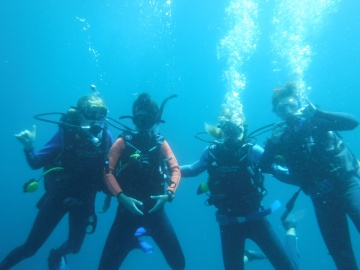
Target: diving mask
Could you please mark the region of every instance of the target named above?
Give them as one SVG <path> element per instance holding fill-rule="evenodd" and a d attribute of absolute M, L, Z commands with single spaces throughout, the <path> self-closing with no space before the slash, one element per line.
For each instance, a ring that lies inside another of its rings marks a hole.
<path fill-rule="evenodd" d="M 93 107 L 86 107 L 82 112 L 85 119 L 90 120 L 94 120 L 99 121 L 104 118 L 106 117 L 108 111 L 107 108 L 103 107 L 95 106 L 91 106 Z"/>
<path fill-rule="evenodd" d="M 244 129 L 243 126 L 240 126 L 228 121 L 221 126 L 221 130 L 224 136 L 231 138 L 239 138 L 244 133 Z"/>
<path fill-rule="evenodd" d="M 300 114 L 299 111 L 300 104 L 299 100 L 293 97 L 285 97 L 278 102 L 275 108 L 276 113 L 280 116 L 280 117 L 285 118 L 289 116 L 294 116 Z"/>
<path fill-rule="evenodd" d="M 133 116 L 133 122 L 138 128 L 143 129 L 149 129 L 153 127 L 156 123 L 156 117 L 153 115 L 145 113 L 139 113 Z"/>

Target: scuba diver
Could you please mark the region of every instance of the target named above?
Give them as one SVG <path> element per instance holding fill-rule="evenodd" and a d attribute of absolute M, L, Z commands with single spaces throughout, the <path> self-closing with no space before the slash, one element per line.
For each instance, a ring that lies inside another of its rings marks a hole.
<path fill-rule="evenodd" d="M 164 101 L 159 109 L 148 93 L 141 93 L 132 105 L 132 116 L 128 116 L 136 126 L 136 130 L 126 130 L 115 142 L 109 151 L 109 166 L 106 170 L 105 181 L 111 194 L 116 197 L 119 203 L 116 216 L 107 238 L 102 254 L 99 266 L 100 270 L 112 270 L 119 269 L 129 252 L 134 248 L 131 239 L 138 227 L 144 227 L 148 232 L 148 236 L 152 237 L 162 252 L 171 269 L 185 269 L 184 255 L 174 230 L 165 212 L 164 204 L 173 200 L 180 181 L 180 172 L 178 163 L 168 143 L 157 132 L 157 127 L 162 121 L 161 117 Z"/>
<path fill-rule="evenodd" d="M 104 188 L 103 177 L 104 162 L 107 158 L 107 154 L 112 143 L 112 137 L 104 125 L 105 118 L 108 111 L 103 100 L 99 96 L 89 95 L 79 99 L 76 107 L 71 107 L 61 118 L 58 131 L 40 151 L 36 152 L 33 146 L 36 135 L 35 125 L 31 130 L 26 130 L 15 135 L 17 139 L 23 146 L 27 162 L 32 169 L 44 169 L 44 177 L 45 193 L 37 204 L 39 210 L 31 231 L 25 243 L 11 251 L 0 264 L 0 270 L 9 269 L 21 261 L 34 255 L 47 239 L 65 214 L 69 213 L 69 235 L 67 240 L 59 247 L 51 250 L 48 259 L 49 269 L 67 269 L 65 255 L 69 253 L 78 253 L 87 233 L 94 233 L 96 226 L 96 218 L 94 207 L 96 193 Z M 24 185 L 24 192 L 31 192 L 37 189 L 37 180 L 31 180 Z M 52 121 L 47 122 L 57 123 Z"/>
<path fill-rule="evenodd" d="M 272 98 L 273 111 L 283 120 L 274 126 L 271 138 L 267 141 L 261 161 L 261 167 L 264 172 L 270 173 L 283 182 L 298 186 L 311 198 L 320 230 L 326 245 L 338 269 L 349 270 L 358 269 L 351 243 L 347 215 L 360 233 L 360 181 L 358 161 L 345 144 L 337 131 L 351 130 L 357 127 L 358 121 L 349 114 L 324 111 L 316 107 L 309 101 L 301 97 L 295 84 L 289 82 L 286 87 L 275 89 Z M 283 174 L 284 169 L 288 172 Z"/>
<path fill-rule="evenodd" d="M 209 178 L 207 182 L 200 185 L 197 194 L 205 193 L 209 196 L 205 204 L 217 207 L 216 219 L 219 224 L 221 239 L 224 269 L 228 270 L 243 269 L 247 253 L 245 249 L 245 239 L 251 239 L 257 244 L 275 269 L 283 270 L 288 269 L 297 269 L 296 235 L 291 236 L 292 243 L 289 247 L 293 252 L 295 258 L 290 258 L 277 237 L 266 217 L 280 206 L 277 200 L 269 209 L 264 209 L 261 202 L 266 192 L 263 183 L 264 178 L 257 164 L 264 150 L 258 145 L 254 145 L 246 138 L 245 121 L 242 114 L 236 112 L 238 107 L 224 109 L 220 116 L 218 126 L 205 125 L 207 132 L 218 139 L 205 149 L 199 160 L 190 165 L 184 165 L 180 167 L 182 177 L 194 177 L 207 170 Z"/>

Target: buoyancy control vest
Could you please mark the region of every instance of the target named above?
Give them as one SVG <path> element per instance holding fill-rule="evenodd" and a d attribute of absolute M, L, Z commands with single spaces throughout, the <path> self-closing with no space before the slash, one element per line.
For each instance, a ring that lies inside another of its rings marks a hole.
<path fill-rule="evenodd" d="M 86 196 L 90 191 L 97 192 L 95 191 L 105 190 L 105 187 L 103 179 L 103 172 L 108 152 L 109 144 L 109 135 L 107 130 L 105 127 L 101 134 L 101 139 L 97 142 L 91 140 L 86 132 L 80 128 L 64 126 L 61 126 L 62 132 L 62 149 L 59 155 L 51 166 L 62 167 L 64 170 L 52 173 L 45 177 L 44 181 L 46 190 L 56 189 L 57 191 L 68 195 L 77 196 Z"/>
<path fill-rule="evenodd" d="M 151 201 L 150 196 L 164 194 L 166 173 L 165 163 L 162 155 L 161 148 L 164 138 L 160 135 L 129 131 L 125 131 L 120 137 L 125 141 L 125 148 L 122 154 L 116 169 L 115 176 L 125 194 L 142 201 L 146 204 L 146 202 L 155 203 L 155 199 Z"/>
<path fill-rule="evenodd" d="M 253 148 L 253 144 L 247 143 L 236 149 L 226 149 L 223 144 L 212 144 L 209 148 L 210 161 L 208 165 L 208 171 L 209 177 L 208 182 L 210 193 L 208 204 L 214 204 L 219 210 L 219 212 L 227 212 L 225 214 L 244 215 L 259 209 L 263 197 L 266 193 L 263 183 L 264 179 L 259 167 L 251 160 L 251 152 Z"/>
<path fill-rule="evenodd" d="M 280 155 L 285 165 L 289 168 L 290 172 L 296 175 L 302 186 L 310 184 L 322 178 L 338 178 L 348 173 L 353 172 L 358 170 L 358 164 L 357 160 L 351 151 L 347 147 L 338 133 L 334 131 L 320 130 L 319 128 L 312 126 L 311 121 L 302 120 L 301 127 L 293 128 L 286 126 L 282 137 L 279 143 Z"/>

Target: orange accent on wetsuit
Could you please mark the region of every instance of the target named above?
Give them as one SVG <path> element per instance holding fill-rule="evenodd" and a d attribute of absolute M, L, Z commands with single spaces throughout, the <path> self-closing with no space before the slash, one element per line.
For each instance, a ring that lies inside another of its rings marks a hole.
<path fill-rule="evenodd" d="M 118 162 L 121 158 L 123 152 L 126 146 L 125 142 L 122 138 L 118 138 L 112 146 L 109 153 L 109 173 L 105 175 L 105 181 L 108 188 L 112 195 L 117 196 L 121 192 L 123 192 L 121 188 L 114 175 L 114 171 Z M 175 192 L 180 182 L 181 175 L 178 163 L 169 145 L 165 140 L 161 145 L 161 151 L 165 160 L 166 160 L 168 168 L 171 170 L 171 181 L 174 183 L 167 188 L 175 193 Z"/>
<path fill-rule="evenodd" d="M 167 161 L 167 165 L 171 172 L 171 181 L 174 183 L 168 187 L 167 190 L 172 190 L 175 194 L 176 189 L 177 189 L 180 182 L 181 174 L 178 162 L 171 149 L 168 143 L 164 140 L 161 146 L 161 149 L 163 156 Z"/>

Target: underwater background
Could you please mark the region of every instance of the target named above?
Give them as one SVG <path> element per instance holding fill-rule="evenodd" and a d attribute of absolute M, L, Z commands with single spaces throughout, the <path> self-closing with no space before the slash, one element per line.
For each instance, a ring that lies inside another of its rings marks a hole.
<path fill-rule="evenodd" d="M 194 133 L 204 130 L 204 122 L 216 125 L 222 104 L 230 103 L 242 107 L 250 131 L 279 120 L 271 111 L 271 95 L 274 88 L 284 86 L 287 81 L 294 81 L 302 86 L 303 95 L 325 110 L 342 111 L 353 114 L 360 120 L 360 34 L 360 1 L 356 0 L 266 0 L 180 0 L 164 0 L 44 1 L 13 0 L 0 2 L 0 80 L 1 94 L 0 119 L 1 123 L 0 238 L 0 261 L 11 250 L 25 241 L 37 212 L 35 205 L 43 193 L 43 188 L 34 193 L 23 194 L 22 185 L 31 178 L 40 176 L 41 171 L 33 171 L 28 167 L 20 144 L 16 141 L 14 134 L 37 124 L 36 148 L 40 149 L 56 131 L 57 125 L 37 121 L 33 118 L 34 114 L 49 112 L 64 112 L 82 96 L 91 93 L 90 85 L 94 84 L 108 105 L 111 118 L 129 114 L 137 93 L 149 92 L 158 103 L 172 94 L 178 94 L 177 98 L 169 101 L 162 116 L 166 122 L 159 130 L 169 142 L 180 164 L 192 163 L 198 158 L 207 144 L 194 138 Z M 167 212 L 177 233 L 186 258 L 186 269 L 223 269 L 219 232 L 214 214 L 216 208 L 204 206 L 205 196 L 196 196 L 196 189 L 207 177 L 205 173 L 198 177 L 183 179 L 173 202 L 166 205 Z M 297 226 L 301 269 L 336 269 L 319 232 L 309 197 L 300 194 L 294 210 L 305 210 L 305 216 Z M 115 215 L 117 202 L 113 199 L 111 208 L 106 214 L 99 213 L 96 233 L 87 236 L 80 253 L 67 256 L 70 269 L 97 269 L 104 242 Z M 266 176 L 266 185 L 269 194 L 264 198 L 264 205 L 269 205 L 277 198 L 284 206 L 268 217 L 280 239 L 284 240 L 285 235 L 280 220 L 286 202 L 297 189 Z M 49 250 L 60 245 L 67 238 L 67 216 L 36 255 L 18 264 L 12 269 L 46 269 Z M 149 255 L 137 250 L 131 252 L 121 269 L 169 269 L 162 255 L 150 238 L 146 238 L 154 247 L 154 253 Z M 360 158 L 360 133 L 358 129 L 341 133 L 351 150 Z M 354 226 L 350 223 L 354 249 L 360 264 L 360 237 Z M 273 269 L 268 261 L 255 261 L 246 265 L 246 269 Z M 100 211 L 104 195 L 99 193 L 96 208 Z M 247 241 L 246 248 L 261 251 L 253 242 Z M 270 133 L 258 137 L 257 143 L 262 145 Z M 121 131 L 110 128 L 115 139 Z"/>

